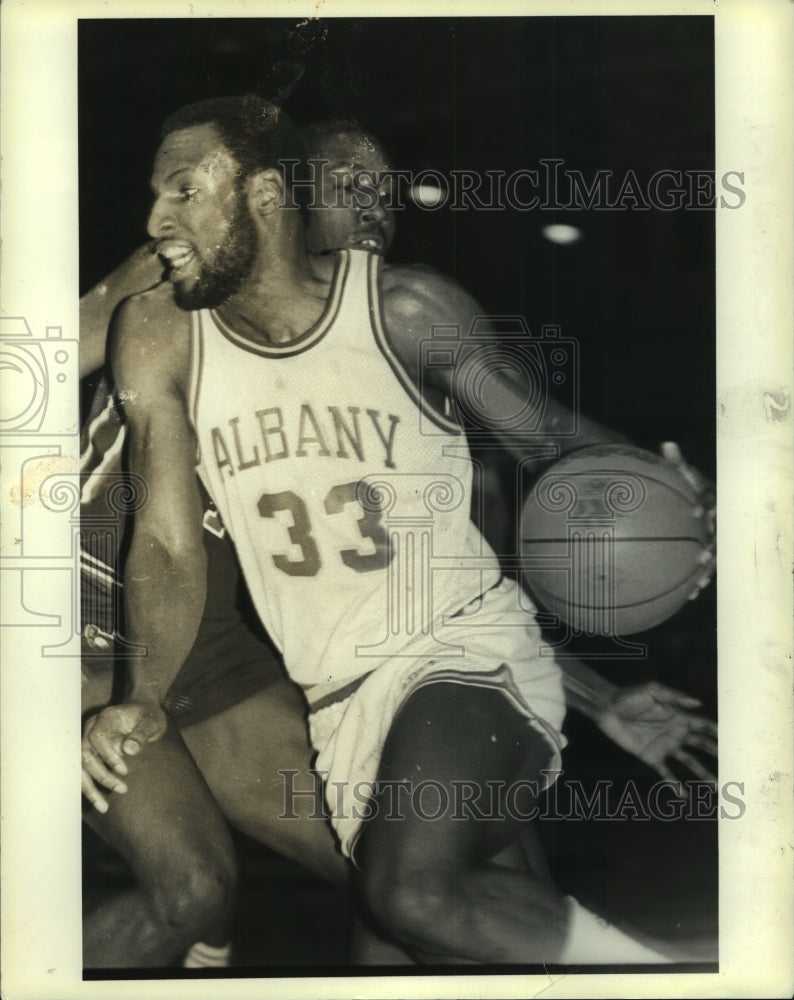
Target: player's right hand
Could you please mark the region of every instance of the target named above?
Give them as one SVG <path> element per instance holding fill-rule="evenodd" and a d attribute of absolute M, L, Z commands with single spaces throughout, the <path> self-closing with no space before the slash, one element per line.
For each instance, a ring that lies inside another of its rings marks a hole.
<path fill-rule="evenodd" d="M 86 798 L 98 811 L 104 813 L 108 808 L 107 800 L 99 790 L 97 784 L 111 791 L 126 793 L 127 787 L 122 779 L 129 771 L 123 755 L 135 756 L 147 742 L 152 742 L 162 737 L 166 728 L 165 714 L 158 704 L 146 702 L 128 702 L 119 705 L 109 706 L 91 717 L 85 722 L 81 747 L 82 769 L 81 788 Z"/>

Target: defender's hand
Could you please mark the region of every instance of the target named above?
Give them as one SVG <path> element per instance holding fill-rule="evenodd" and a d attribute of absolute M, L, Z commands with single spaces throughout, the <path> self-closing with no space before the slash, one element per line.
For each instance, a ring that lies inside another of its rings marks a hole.
<path fill-rule="evenodd" d="M 698 700 L 657 682 L 649 682 L 641 685 L 619 688 L 606 707 L 595 719 L 600 729 L 619 746 L 635 756 L 667 780 L 678 780 L 668 765 L 668 760 L 681 764 L 698 778 L 709 781 L 716 780 L 715 774 L 688 751 L 695 749 L 716 757 L 717 745 L 717 728 L 714 721 L 691 712 L 701 704 Z"/>
<path fill-rule="evenodd" d="M 109 706 L 87 720 L 84 726 L 81 752 L 82 760 L 82 792 L 95 808 L 104 813 L 108 807 L 107 801 L 97 787 L 97 783 L 107 789 L 121 793 L 126 792 L 127 787 L 120 777 L 127 774 L 128 769 L 124 759 L 124 754 L 132 756 L 137 755 L 145 744 L 161 738 L 166 728 L 165 714 L 158 704 L 146 702 L 129 702 L 118 705 Z"/>

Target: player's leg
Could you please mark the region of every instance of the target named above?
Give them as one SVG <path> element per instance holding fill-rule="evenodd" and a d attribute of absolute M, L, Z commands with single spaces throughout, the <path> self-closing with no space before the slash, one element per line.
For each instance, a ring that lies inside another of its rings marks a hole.
<path fill-rule="evenodd" d="M 103 815 L 92 809 L 83 813 L 87 823 L 128 861 L 136 879 L 136 888 L 110 899 L 89 914 L 84 923 L 84 963 L 86 967 L 154 967 L 168 964 L 199 940 L 206 940 L 213 927 L 227 922 L 234 902 L 235 856 L 229 830 L 200 774 L 172 723 L 163 738 L 130 760 L 126 794 L 110 793 L 108 812 Z"/>
<path fill-rule="evenodd" d="M 541 769 L 549 765 L 550 746 L 499 692 L 450 683 L 432 683 L 413 693 L 395 719 L 382 755 L 379 780 L 407 780 L 412 791 L 410 807 L 400 811 L 400 820 L 390 819 L 383 808 L 365 824 L 355 853 L 361 868 L 360 884 L 366 904 L 379 921 L 422 962 L 472 961 L 486 963 L 553 961 L 558 957 L 565 934 L 567 906 L 552 884 L 538 874 L 511 870 L 494 863 L 490 858 L 518 836 L 528 803 L 519 796 L 514 803 L 503 795 L 494 809 L 492 782 L 499 781 L 504 792 L 520 778 L 542 779 Z M 469 789 L 469 818 L 454 819 L 461 782 Z M 413 796 L 420 783 L 431 779 L 435 787 L 427 792 L 438 797 L 429 807 Z M 448 805 L 437 818 L 431 819 L 443 799 Z M 471 795 L 471 789 L 482 789 L 481 795 Z"/>
<path fill-rule="evenodd" d="M 168 693 L 166 703 L 225 812 L 240 829 L 271 848 L 302 863 L 320 875 L 342 885 L 346 879 L 346 867 L 323 815 L 321 782 L 310 773 L 312 754 L 306 732 L 304 699 L 296 687 L 284 679 L 272 649 L 246 629 L 235 606 L 237 578 L 236 564 L 226 542 L 206 533 L 205 542 L 211 567 L 207 606 L 195 647 Z M 98 819 L 101 834 L 128 856 L 134 851 L 138 865 L 136 872 L 143 895 L 135 894 L 136 908 L 151 908 L 151 886 L 158 885 L 157 912 L 179 907 L 179 899 L 166 899 L 174 880 L 158 880 L 155 845 L 157 832 L 127 822 L 127 808 L 118 808 L 119 830 Z M 106 704 L 111 696 L 112 658 L 97 662 L 84 658 L 83 711 Z M 229 937 L 229 907 L 222 905 L 209 920 L 214 894 L 210 889 L 200 910 L 205 929 L 187 944 L 200 940 L 201 961 L 205 962 L 205 945 L 223 946 Z M 92 915 L 88 939 L 101 942 L 114 934 L 114 915 L 130 901 L 122 901 L 117 908 L 113 902 Z M 150 959 L 135 959 L 143 946 L 138 940 L 148 927 L 147 918 L 128 931 L 120 953 L 132 956 L 122 964 L 150 964 Z M 177 957 L 181 947 L 173 936 L 163 935 L 158 953 L 165 962 Z M 135 784 L 135 816 L 149 811 L 145 788 Z M 168 828 L 172 809 L 168 805 L 155 826 Z M 158 766 L 170 768 L 172 756 L 157 754 Z M 216 860 L 205 856 L 200 867 L 211 872 Z M 287 782 L 294 793 L 284 819 Z M 216 861 L 228 876 L 232 870 L 221 856 Z M 179 851 L 179 829 L 169 833 Z M 109 954 L 106 961 L 117 965 L 119 957 Z M 110 924 L 103 932 L 103 920 Z"/>
<path fill-rule="evenodd" d="M 340 885 L 347 883 L 348 869 L 335 844 L 328 823 L 323 819 L 322 791 L 310 774 L 311 755 L 302 716 L 303 701 L 294 684 L 278 682 L 231 708 L 183 730 L 183 735 L 215 798 L 229 821 L 248 835 Z M 351 950 L 355 964 L 392 965 L 412 962 L 403 949 L 357 922 Z M 512 844 L 496 860 L 497 865 L 521 868 L 524 862 Z"/>
<path fill-rule="evenodd" d="M 168 791 L 175 779 L 195 791 L 196 772 L 183 747 L 173 749 L 174 729 L 169 729 L 162 746 L 154 744 L 142 758 L 130 758 L 132 786 L 126 796 L 111 795 L 112 815 L 103 818 L 88 809 L 83 816 L 107 842 L 127 857 L 134 856 L 137 888 L 100 906 L 87 916 L 84 927 L 85 965 L 100 967 L 159 965 L 171 963 L 187 950 L 199 947 L 201 965 L 228 964 L 234 869 L 228 837 L 223 835 L 183 844 L 183 824 L 174 820 L 171 808 L 176 799 L 170 793 L 161 795 L 146 775 L 158 773 L 160 787 Z M 82 710 L 84 715 L 108 704 L 120 689 L 123 680 L 114 651 L 115 643 L 110 633 L 114 631 L 112 575 L 108 587 L 101 587 L 83 575 L 83 611 L 89 618 L 82 644 Z M 183 857 L 188 864 L 196 849 L 201 852 L 195 871 L 207 873 L 203 886 L 209 890 L 199 902 L 195 897 L 204 891 L 197 876 L 180 881 L 177 877 Z M 162 914 L 176 914 L 184 928 L 177 933 L 162 925 Z M 200 796 L 195 808 L 202 808 L 206 793 L 199 780 Z M 135 817 L 153 818 L 150 824 L 133 825 Z M 166 877 L 160 878 L 159 859 L 166 860 Z M 197 959 L 189 954 L 184 964 L 193 965 Z M 168 770 L 176 759 L 178 768 L 175 775 Z M 220 843 L 223 849 L 215 856 L 214 842 Z M 224 883 L 227 890 L 219 894 L 217 884 Z M 165 840 L 168 854 L 161 849 Z"/>
<path fill-rule="evenodd" d="M 381 927 L 376 931 L 371 920 L 366 920 L 361 913 L 357 912 L 354 917 L 351 933 L 351 960 L 354 965 L 384 966 L 407 965 L 416 964 L 407 951 L 392 940 L 385 937 Z M 493 858 L 494 864 L 507 868 L 523 871 L 527 869 L 528 860 L 521 845 L 516 841 Z M 541 870 L 548 876 L 548 868 L 544 855 L 541 861 Z"/>
<path fill-rule="evenodd" d="M 221 810 L 232 825 L 277 852 L 303 865 L 321 877 L 343 887 L 347 882 L 347 865 L 338 850 L 329 824 L 324 815 L 322 786 L 319 778 L 310 770 L 313 752 L 309 744 L 304 716 L 305 706 L 301 693 L 290 681 L 276 681 L 236 705 L 184 729 L 183 737 Z"/>
<path fill-rule="evenodd" d="M 94 910 L 85 921 L 85 962 L 92 966 L 136 966 L 168 964 L 185 952 L 185 938 L 191 936 L 185 967 L 229 965 L 232 911 L 228 901 L 233 895 L 234 866 L 226 856 L 214 857 L 214 843 L 219 840 L 228 852 L 228 840 L 224 837 L 187 845 L 188 851 L 197 847 L 203 852 L 196 869 L 207 873 L 206 885 L 212 889 L 198 905 L 195 898 L 186 906 L 181 899 L 185 888 L 180 888 L 170 902 L 164 898 L 177 881 L 174 877 L 183 856 L 182 825 L 173 821 L 174 797 L 160 794 L 146 780 L 146 772 L 161 768 L 160 783 L 165 788 L 174 754 L 168 748 L 174 732 L 168 730 L 165 755 L 158 743 L 146 749 L 145 758 L 129 758 L 133 784 L 126 796 L 111 796 L 115 816 L 105 819 L 88 810 L 83 816 L 110 845 L 129 857 L 135 838 L 141 835 L 138 850 L 137 889 Z M 112 656 L 99 657 L 93 640 L 83 641 L 82 698 L 84 714 L 110 703 L 121 679 Z M 190 933 L 163 933 L 156 913 L 189 911 Z M 165 837 L 169 849 L 179 854 L 175 868 L 170 858 L 166 879 L 162 879 L 154 864 L 162 854 L 160 842 Z M 149 829 L 145 824 L 137 831 L 127 821 L 127 815 L 150 815 L 156 801 L 157 816 Z M 175 780 L 183 781 L 183 766 L 187 771 L 187 788 L 195 778 L 195 768 L 181 762 Z M 212 900 L 220 898 L 214 887 L 219 878 L 229 884 L 217 908 Z M 195 878 L 184 883 L 193 896 L 203 891 Z M 155 955 L 150 954 L 148 940 L 152 934 L 157 942 Z M 118 927 L 119 917 L 124 923 L 120 933 Z M 148 766 L 137 774 L 142 762 Z M 124 826 L 124 837 L 118 827 Z"/>
<path fill-rule="evenodd" d="M 228 708 L 188 725 L 180 716 L 181 734 L 221 811 L 233 825 L 268 847 L 304 865 L 318 875 L 344 887 L 347 882 L 347 866 L 337 847 L 330 827 L 324 816 L 321 780 L 311 772 L 312 751 L 307 740 L 303 697 L 291 682 L 279 680 Z M 126 824 L 125 796 L 111 796 L 120 805 L 119 823 L 131 845 L 136 845 L 140 863 L 136 873 L 144 890 L 158 876 L 149 861 L 155 833 Z M 83 692 L 86 706 L 105 704 L 110 696 L 110 663 L 92 670 Z M 202 957 L 206 949 L 202 945 L 223 946 L 229 939 L 229 909 L 225 906 L 217 910 L 200 935 Z M 262 659 L 267 651 L 248 634 L 238 633 L 238 672 L 226 675 L 227 686 L 245 679 L 241 672 L 251 655 L 256 655 L 264 677 Z M 102 923 L 120 910 L 111 903 L 91 917 L 90 938 L 105 941 L 112 931 L 102 932 Z M 193 686 L 185 685 L 177 689 L 176 701 L 189 700 L 194 713 L 206 709 Z M 133 785 L 127 794 L 137 812 L 144 793 L 131 772 Z M 99 833 L 119 848 L 119 834 L 100 819 Z M 122 952 L 136 955 L 141 950 L 128 944 L 138 936 L 131 930 Z M 165 961 L 177 956 L 179 946 L 172 944 L 161 952 Z M 157 755 L 157 765 L 170 770 L 173 757 Z M 168 829 L 171 808 L 158 818 L 157 827 Z M 170 881 L 159 882 L 160 897 L 168 896 Z M 207 898 L 200 910 L 208 915 L 212 900 Z M 168 906 L 167 899 L 159 898 L 156 907 L 161 911 Z M 212 868 L 213 858 L 203 858 L 201 868 Z M 177 839 L 179 831 L 170 830 L 169 838 Z M 142 758 L 131 759 L 136 768 Z M 130 958 L 129 964 L 142 964 Z"/>
<path fill-rule="evenodd" d="M 432 777 L 434 795 L 443 797 L 448 806 L 442 811 L 414 800 L 396 821 L 382 808 L 366 822 L 354 853 L 361 868 L 358 884 L 369 910 L 419 961 L 441 963 L 664 962 L 670 959 L 606 924 L 569 897 L 562 897 L 540 865 L 523 872 L 503 867 L 495 861 L 496 852 L 521 832 L 524 839 L 533 832 L 525 820 L 533 801 L 526 781 L 541 781 L 552 757 L 551 745 L 499 691 L 435 681 L 412 694 L 395 719 L 382 753 L 379 781 L 407 780 L 414 790 Z M 468 808 L 464 818 L 461 812 L 460 783 L 465 783 Z"/>

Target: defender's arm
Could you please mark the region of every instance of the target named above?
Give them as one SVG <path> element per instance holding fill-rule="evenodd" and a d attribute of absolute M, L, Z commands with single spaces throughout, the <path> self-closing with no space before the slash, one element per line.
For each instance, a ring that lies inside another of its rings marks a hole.
<path fill-rule="evenodd" d="M 161 281 L 163 266 L 147 244 L 139 248 L 117 268 L 80 298 L 80 356 L 79 371 L 81 379 L 105 364 L 109 329 L 114 311 L 125 298 L 148 289 Z"/>

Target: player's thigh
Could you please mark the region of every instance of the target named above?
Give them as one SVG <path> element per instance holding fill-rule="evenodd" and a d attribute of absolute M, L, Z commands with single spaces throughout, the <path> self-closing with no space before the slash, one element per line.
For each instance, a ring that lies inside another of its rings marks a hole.
<path fill-rule="evenodd" d="M 225 815 L 232 824 L 263 844 L 298 861 L 332 881 L 340 883 L 346 879 L 346 867 L 337 850 L 329 825 L 323 815 L 322 783 L 311 770 L 313 753 L 308 740 L 304 701 L 298 689 L 289 681 L 278 681 L 234 706 L 184 730 L 184 739 Z M 307 794 L 291 795 L 293 788 Z"/>
<path fill-rule="evenodd" d="M 283 806 L 283 777 L 279 772 L 286 769 L 298 770 L 303 774 L 310 772 L 312 755 L 304 717 L 305 707 L 300 693 L 294 685 L 286 681 L 278 681 L 230 707 L 182 730 L 183 738 L 213 793 L 230 819 L 238 818 L 250 795 Z"/>
<path fill-rule="evenodd" d="M 396 717 L 383 750 L 378 777 L 380 782 L 408 780 L 398 823 L 390 820 L 388 808 L 379 808 L 365 824 L 354 853 L 363 867 L 374 864 L 395 872 L 439 866 L 476 864 L 492 857 L 512 842 L 524 830 L 533 799 L 542 784 L 541 769 L 548 766 L 552 751 L 549 744 L 501 692 L 459 684 L 435 682 L 422 687 L 409 698 Z"/>
<path fill-rule="evenodd" d="M 224 882 L 232 882 L 235 876 L 233 847 L 229 829 L 207 785 L 173 724 L 170 720 L 166 732 L 160 740 L 145 746 L 138 756 L 125 758 L 129 771 L 125 778 L 127 793 L 108 793 L 109 810 L 104 814 L 84 807 L 84 820 L 126 858 L 141 880 L 154 882 L 165 879 L 171 882 L 194 878 L 196 872 L 212 873 Z"/>

